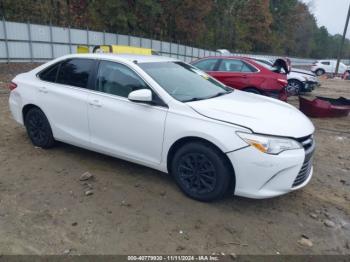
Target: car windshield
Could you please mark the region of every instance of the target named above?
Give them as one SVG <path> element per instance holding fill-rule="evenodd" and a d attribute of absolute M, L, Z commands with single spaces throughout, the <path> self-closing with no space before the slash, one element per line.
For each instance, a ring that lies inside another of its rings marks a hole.
<path fill-rule="evenodd" d="M 273 66 L 273 62 L 267 60 L 257 59 L 253 59 L 257 62 L 259 62 L 259 64 L 263 64 L 267 65 L 271 67 Z"/>
<path fill-rule="evenodd" d="M 273 72 L 277 72 L 280 73 L 280 69 L 277 67 L 275 67 L 271 65 L 267 62 L 259 60 L 254 60 L 256 63 L 264 67 Z"/>
<path fill-rule="evenodd" d="M 147 73 L 165 90 L 174 98 L 182 102 L 186 102 L 202 100 L 212 98 L 226 94 L 231 93 L 232 89 L 217 81 L 202 71 L 188 64 L 181 62 L 153 62 L 151 63 L 139 63 L 138 65 Z"/>
<path fill-rule="evenodd" d="M 272 64 L 270 64 L 267 62 L 259 60 L 254 60 L 256 63 L 272 71 L 276 70 L 277 68 L 272 66 Z"/>

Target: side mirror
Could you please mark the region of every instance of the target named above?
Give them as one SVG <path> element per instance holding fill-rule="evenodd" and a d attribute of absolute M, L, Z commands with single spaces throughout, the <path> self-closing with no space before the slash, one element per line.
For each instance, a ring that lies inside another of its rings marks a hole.
<path fill-rule="evenodd" d="M 141 89 L 139 90 L 134 91 L 130 93 L 129 92 L 128 98 L 130 101 L 139 102 L 145 102 L 147 103 L 152 102 L 152 94 L 151 90 L 147 89 Z"/>

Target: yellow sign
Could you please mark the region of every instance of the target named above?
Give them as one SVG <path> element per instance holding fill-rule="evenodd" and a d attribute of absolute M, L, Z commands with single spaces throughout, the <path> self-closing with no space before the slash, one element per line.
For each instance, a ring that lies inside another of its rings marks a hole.
<path fill-rule="evenodd" d="M 153 50 L 148 48 L 134 47 L 130 46 L 114 45 L 98 45 L 100 46 L 95 46 L 93 49 L 93 53 L 104 53 L 125 54 L 129 54 L 148 55 L 153 55 L 158 54 Z M 77 47 L 77 53 L 89 53 L 89 47 L 87 46 L 82 46 L 82 45 Z"/>

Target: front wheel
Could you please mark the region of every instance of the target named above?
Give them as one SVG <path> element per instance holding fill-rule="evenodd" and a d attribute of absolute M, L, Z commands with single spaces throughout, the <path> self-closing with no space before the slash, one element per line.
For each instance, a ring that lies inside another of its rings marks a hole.
<path fill-rule="evenodd" d="M 27 132 L 28 135 L 34 145 L 43 148 L 49 148 L 53 146 L 55 142 L 49 122 L 44 113 L 38 108 L 33 108 L 29 110 L 25 116 L 25 120 L 24 122 Z"/>
<path fill-rule="evenodd" d="M 300 94 L 301 90 L 302 90 L 303 86 L 302 82 L 301 82 L 297 80 L 293 79 L 288 81 L 288 87 L 287 85 L 286 90 L 288 94 L 288 96 L 291 96 Z"/>
<path fill-rule="evenodd" d="M 321 69 L 317 69 L 315 73 L 317 76 L 321 76 L 321 75 L 325 74 L 325 70 Z"/>
<path fill-rule="evenodd" d="M 225 194 L 230 186 L 234 175 L 230 167 L 227 163 L 222 152 L 214 147 L 203 143 L 193 142 L 185 145 L 176 152 L 172 161 L 171 168 L 171 172 L 180 188 L 187 196 L 200 201 L 211 201 L 222 198 Z"/>

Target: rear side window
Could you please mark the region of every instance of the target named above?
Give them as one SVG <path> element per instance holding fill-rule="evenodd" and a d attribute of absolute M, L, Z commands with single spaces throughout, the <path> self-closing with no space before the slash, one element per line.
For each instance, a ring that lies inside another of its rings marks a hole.
<path fill-rule="evenodd" d="M 57 75 L 60 64 L 61 63 L 57 63 L 53 65 L 52 65 L 46 69 L 42 71 L 39 75 L 39 78 L 42 80 L 50 82 L 55 82 L 56 80 Z"/>
<path fill-rule="evenodd" d="M 327 61 L 320 62 L 324 65 L 330 65 L 330 62 L 328 61 Z"/>
<path fill-rule="evenodd" d="M 206 71 L 214 71 L 216 65 L 218 61 L 218 59 L 205 59 L 207 60 L 202 60 L 195 63 L 193 63 L 193 65 L 201 70 Z"/>
<path fill-rule="evenodd" d="M 219 67 L 218 71 L 227 72 L 256 72 L 257 70 L 255 68 L 248 64 L 243 61 L 235 59 L 223 59 Z"/>
<path fill-rule="evenodd" d="M 242 63 L 244 64 L 242 68 L 242 72 L 257 72 L 258 70 L 254 67 L 249 64 L 248 64 L 244 62 Z"/>
<path fill-rule="evenodd" d="M 88 82 L 89 76 L 93 67 L 94 61 L 95 60 L 89 59 L 72 59 L 66 61 L 62 63 L 59 71 L 57 79 L 57 83 L 73 86 L 77 87 L 86 88 Z"/>

